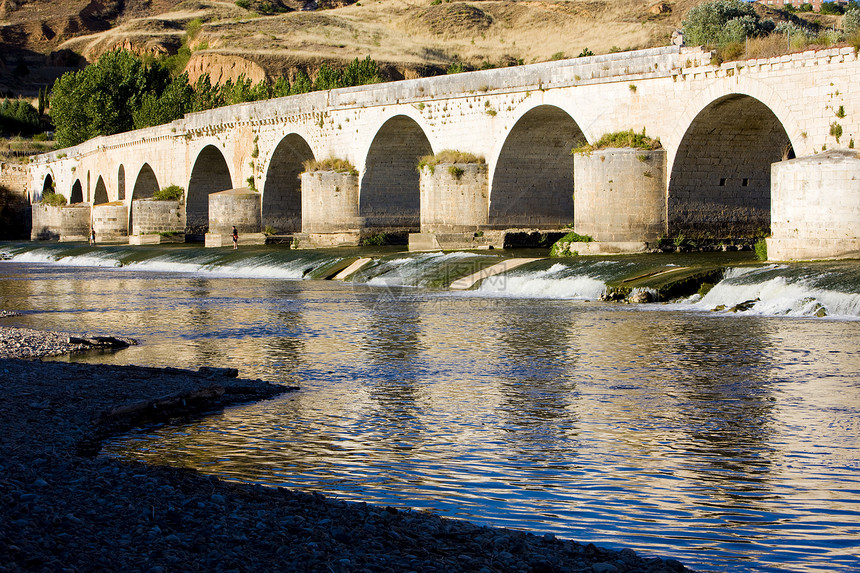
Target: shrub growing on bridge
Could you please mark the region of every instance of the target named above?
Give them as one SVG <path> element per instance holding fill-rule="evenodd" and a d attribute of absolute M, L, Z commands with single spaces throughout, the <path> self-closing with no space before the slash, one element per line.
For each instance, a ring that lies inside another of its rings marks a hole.
<path fill-rule="evenodd" d="M 304 172 L 333 171 L 340 173 L 348 173 L 351 175 L 357 175 L 358 173 L 354 166 L 347 160 L 332 157 L 322 160 L 307 160 L 303 162 Z"/>
<path fill-rule="evenodd" d="M 59 207 L 65 206 L 67 202 L 66 198 L 62 195 L 51 191 L 47 191 L 42 194 L 41 204 L 46 205 L 52 206 Z"/>
<path fill-rule="evenodd" d="M 644 127 L 642 133 L 637 133 L 632 130 L 609 133 L 603 135 L 599 140 L 592 144 L 588 144 L 572 149 L 570 154 L 587 154 L 597 150 L 612 148 L 632 148 L 646 150 L 652 150 L 661 149 L 662 145 L 659 138 L 652 138 L 646 135 Z"/>
<path fill-rule="evenodd" d="M 468 152 L 446 149 L 434 155 L 429 155 L 421 157 L 417 166 L 419 173 L 424 167 L 428 167 L 433 174 L 436 165 L 443 164 L 468 163 L 477 164 L 481 164 L 485 163 L 485 159 Z"/>
<path fill-rule="evenodd" d="M 152 198 L 159 201 L 181 201 L 184 195 L 184 189 L 176 185 L 169 185 L 171 186 L 164 187 L 155 192 Z"/>

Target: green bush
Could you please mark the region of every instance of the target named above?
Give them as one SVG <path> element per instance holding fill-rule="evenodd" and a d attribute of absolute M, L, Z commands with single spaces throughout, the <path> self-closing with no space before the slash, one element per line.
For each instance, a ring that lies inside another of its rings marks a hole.
<path fill-rule="evenodd" d="M 767 245 L 765 239 L 760 239 L 754 243 L 754 249 L 756 256 L 758 260 L 766 261 L 768 257 L 767 252 Z"/>
<path fill-rule="evenodd" d="M 741 42 L 748 36 L 757 36 L 764 32 L 758 16 L 751 4 L 740 0 L 715 0 L 694 7 L 688 11 L 682 24 L 685 41 L 688 45 L 720 45 L 732 41 L 736 41 L 739 34 L 746 34 L 740 38 Z"/>
<path fill-rule="evenodd" d="M 56 193 L 52 191 L 47 191 L 42 194 L 41 204 L 44 205 L 59 207 L 63 206 L 67 204 L 67 200 L 63 195 Z"/>
<path fill-rule="evenodd" d="M 154 193 L 153 198 L 154 200 L 163 201 L 178 201 L 182 199 L 184 195 L 184 189 L 176 185 L 171 185 L 160 189 Z"/>
<path fill-rule="evenodd" d="M 839 4 L 833 1 L 828 2 L 824 2 L 821 4 L 820 11 L 821 14 L 834 15 L 840 15 L 844 13 L 845 9 Z"/>
<path fill-rule="evenodd" d="M 842 21 L 842 26 L 846 35 L 852 35 L 860 31 L 860 8 L 855 7 L 846 11 Z"/>
<path fill-rule="evenodd" d="M 550 250 L 550 257 L 564 257 L 577 256 L 578 252 L 570 249 L 576 243 L 588 243 L 593 241 L 593 237 L 586 235 L 581 235 L 575 232 L 571 232 L 566 235 L 554 243 Z"/>
<path fill-rule="evenodd" d="M 42 131 L 41 120 L 37 109 L 31 105 L 28 101 L 21 99 L 14 100 L 4 99 L 0 107 L 0 132 L 11 134 L 33 134 Z"/>
<path fill-rule="evenodd" d="M 460 62 L 453 62 L 447 69 L 446 74 L 453 74 L 462 73 L 466 71 L 465 66 Z"/>
<path fill-rule="evenodd" d="M 388 236 L 384 233 L 380 233 L 378 234 L 360 239 L 359 246 L 380 246 L 384 245 L 388 243 Z"/>
<path fill-rule="evenodd" d="M 243 75 L 222 85 L 213 85 L 208 74 L 201 75 L 193 86 L 189 84 L 187 73 L 177 74 L 191 55 L 186 42 L 177 55 L 158 59 L 150 57 L 144 61 L 128 51 L 119 50 L 105 54 L 96 62 L 79 71 L 66 73 L 54 83 L 51 94 L 51 116 L 56 127 L 57 141 L 61 147 L 72 146 L 100 135 L 110 135 L 130 130 L 163 124 L 181 118 L 185 113 L 203 111 L 223 106 L 309 92 L 315 89 L 329 89 L 383 82 L 378 64 L 369 56 L 362 60 L 356 58 L 341 71 L 324 64 L 314 85 L 304 70 L 297 71 L 292 86 L 285 77 L 270 85 L 264 80 L 256 84 Z M 34 107 L 32 113 L 22 109 L 34 126 L 30 132 L 36 133 L 42 130 L 38 113 Z M 3 131 L 24 132 L 17 124 L 7 129 L 4 113 L 0 115 Z M 201 27 L 192 19 L 187 28 L 188 36 L 196 35 Z"/>

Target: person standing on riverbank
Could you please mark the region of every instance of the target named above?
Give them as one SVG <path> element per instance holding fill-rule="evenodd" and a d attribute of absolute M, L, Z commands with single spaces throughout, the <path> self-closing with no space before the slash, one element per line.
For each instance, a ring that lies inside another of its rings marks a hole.
<path fill-rule="evenodd" d="M 235 225 L 232 228 L 232 233 L 233 249 L 237 249 L 238 247 L 238 231 Z"/>
<path fill-rule="evenodd" d="M 94 227 L 91 227 L 89 242 L 90 245 L 95 245 L 96 241 L 95 232 Z"/>

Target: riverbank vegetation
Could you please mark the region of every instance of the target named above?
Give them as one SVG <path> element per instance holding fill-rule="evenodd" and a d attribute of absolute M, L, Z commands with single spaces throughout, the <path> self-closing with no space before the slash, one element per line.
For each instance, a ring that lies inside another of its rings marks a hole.
<path fill-rule="evenodd" d="M 186 72 L 173 76 L 164 60 L 145 61 L 129 51 L 117 50 L 103 55 L 97 62 L 78 71 L 65 73 L 53 86 L 50 96 L 51 117 L 56 129 L 57 140 L 61 147 L 73 146 L 94 137 L 165 124 L 180 118 L 187 113 L 202 111 L 223 106 L 315 91 L 381 82 L 379 67 L 371 58 L 355 59 L 341 71 L 324 64 L 313 81 L 301 70 L 292 80 L 282 77 L 271 83 L 264 81 L 254 83 L 244 76 L 213 86 L 208 74 L 204 74 L 192 85 Z"/>
<path fill-rule="evenodd" d="M 830 2 L 822 4 L 821 14 L 835 16 L 843 15 L 840 30 L 836 25 L 824 26 L 811 20 L 797 17 L 793 14 L 813 12 L 811 4 L 805 4 L 796 8 L 791 5 L 785 6 L 778 21 L 770 17 L 761 17 L 754 4 L 740 0 L 716 0 L 691 7 L 682 23 L 684 38 L 687 45 L 702 45 L 715 49 L 714 63 L 743 59 L 770 57 L 817 47 L 831 47 L 844 41 L 860 50 L 860 1 L 852 0 L 845 6 Z"/>

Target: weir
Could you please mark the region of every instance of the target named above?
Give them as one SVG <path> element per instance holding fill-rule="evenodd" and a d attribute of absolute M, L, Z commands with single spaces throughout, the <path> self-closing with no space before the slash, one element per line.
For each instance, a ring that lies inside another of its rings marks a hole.
<path fill-rule="evenodd" d="M 569 228 L 597 239 L 580 253 L 640 252 L 665 236 L 712 240 L 769 236 L 770 258 L 781 259 L 855 256 L 860 242 L 855 142 L 860 138 L 860 85 L 850 79 L 860 74 L 860 60 L 852 48 L 836 48 L 712 66 L 709 51 L 674 46 L 507 68 L 333 90 L 238 105 L 192 114 L 167 125 L 91 140 L 78 146 L 35 157 L 28 167 L 30 190 L 55 189 L 71 203 L 89 206 L 121 202 L 132 243 L 154 242 L 147 235 L 172 233 L 184 216 L 183 235 L 198 240 L 211 233 L 210 245 L 223 245 L 217 225 L 246 225 L 247 212 L 212 212 L 212 194 L 248 187 L 260 201 L 246 240 L 259 240 L 262 232 L 291 237 L 298 248 L 354 245 L 384 233 L 409 237 L 412 250 L 503 247 L 512 229 L 544 232 Z M 653 156 L 636 150 L 610 150 L 577 159 L 570 149 L 599 140 L 605 134 L 629 130 L 660 139 L 663 150 Z M 134 206 L 170 184 L 185 189 L 179 217 L 165 210 L 166 223 L 134 221 L 147 217 Z M 34 237 L 73 240 L 80 235 L 76 222 L 33 210 Z M 417 170 L 420 157 L 451 149 L 484 159 L 484 163 L 440 165 L 433 172 Z M 355 166 L 354 174 L 302 174 L 304 161 L 339 158 Z M 819 179 L 815 156 L 840 149 L 840 176 L 825 184 L 804 184 Z M 814 212 L 840 212 L 840 223 L 821 238 Z"/>

